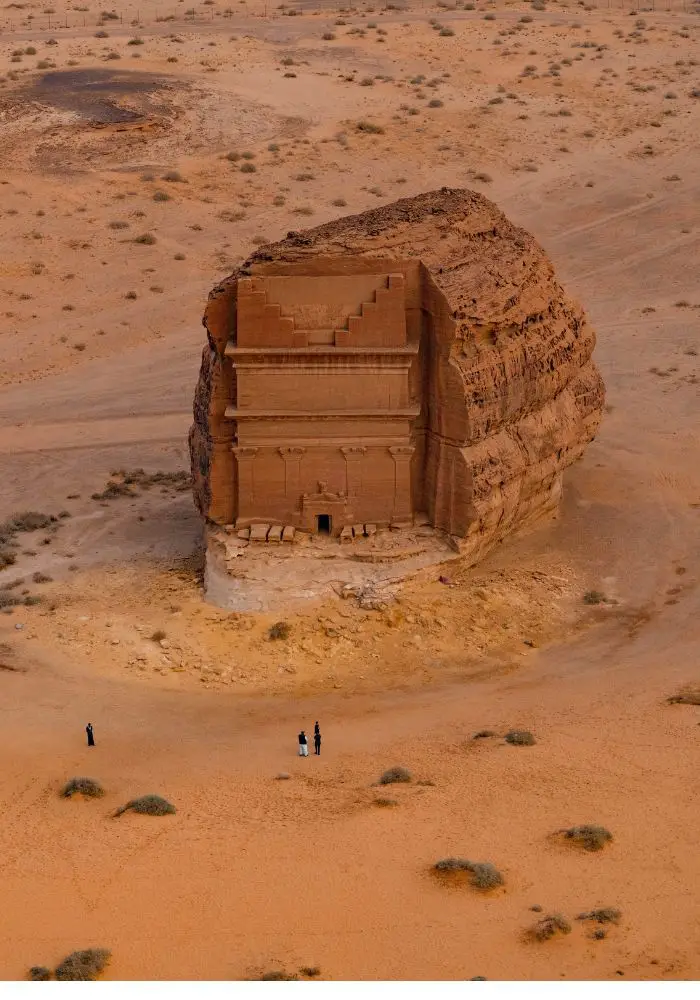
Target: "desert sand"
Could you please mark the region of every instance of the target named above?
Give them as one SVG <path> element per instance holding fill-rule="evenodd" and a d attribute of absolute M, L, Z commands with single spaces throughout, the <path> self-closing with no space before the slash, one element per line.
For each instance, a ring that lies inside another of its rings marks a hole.
<path fill-rule="evenodd" d="M 107 979 L 239 979 L 318 966 L 321 979 L 691 979 L 700 976 L 697 826 L 700 708 L 666 701 L 685 685 L 700 686 L 699 205 L 700 22 L 694 4 L 670 2 L 651 10 L 551 2 L 333 10 L 300 4 L 295 15 L 260 3 L 157 4 L 147 1 L 103 18 L 97 8 L 22 2 L 0 8 L 0 404 L 1 522 L 28 509 L 56 517 L 34 532 L 15 532 L 14 562 L 0 571 L 0 874 L 0 978 L 16 980 L 80 947 L 111 949 Z M 598 337 L 595 359 L 606 383 L 607 407 L 597 439 L 566 474 L 560 519 L 503 544 L 481 564 L 420 571 L 380 612 L 335 599 L 276 614 L 229 614 L 202 602 L 201 525 L 187 483 L 187 434 L 202 342 L 200 320 L 208 291 L 260 242 L 441 185 L 478 189 L 541 242 L 567 292 L 583 303 Z M 491 893 L 441 883 L 429 869 L 451 854 L 495 864 L 506 881 Z M 602 824 L 614 838 L 601 852 L 582 852 L 555 832 L 583 823 Z M 165 795 L 179 811 L 164 817 L 111 814 L 127 800 L 148 792 Z M 77 774 L 99 779 L 107 795 L 94 801 L 60 798 L 62 784 Z M 572 932 L 535 944 L 525 931 L 550 912 L 564 915 Z M 324 737 L 322 757 L 297 758 L 296 733 L 319 719 Z M 614 906 L 622 916 L 599 941 L 579 913 Z M 129 495 L 101 494 L 115 471 L 145 469 Z M 410 768 L 414 781 L 381 789 L 373 783 L 392 764 Z M 535 746 L 510 746 L 501 736 L 514 727 L 533 732 Z M 279 617 L 289 622 L 289 638 L 271 642 L 267 630 Z M 94 723 L 97 747 L 85 747 L 86 722 Z"/>

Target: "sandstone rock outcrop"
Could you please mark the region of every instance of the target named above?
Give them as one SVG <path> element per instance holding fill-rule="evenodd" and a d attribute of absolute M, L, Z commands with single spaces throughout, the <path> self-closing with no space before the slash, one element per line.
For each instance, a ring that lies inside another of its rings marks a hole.
<path fill-rule="evenodd" d="M 211 292 L 204 319 L 207 337 L 196 394 L 190 441 L 195 499 L 202 516 L 218 525 L 291 525 L 303 531 L 325 530 L 351 539 L 356 522 L 383 525 L 423 518 L 475 561 L 504 536 L 556 511 L 565 468 L 579 458 L 596 433 L 604 402 L 604 386 L 592 358 L 596 338 L 582 310 L 562 289 L 544 252 L 529 234 L 510 223 L 492 202 L 472 191 L 443 189 L 298 233 L 260 249 Z"/>

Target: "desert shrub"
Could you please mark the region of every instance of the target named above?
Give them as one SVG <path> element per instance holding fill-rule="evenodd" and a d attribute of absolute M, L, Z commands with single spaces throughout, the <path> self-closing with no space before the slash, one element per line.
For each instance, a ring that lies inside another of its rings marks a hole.
<path fill-rule="evenodd" d="M 153 642 L 159 642 L 166 638 L 166 632 L 161 629 L 156 629 L 150 637 Z"/>
<path fill-rule="evenodd" d="M 167 182 L 174 183 L 185 183 L 185 179 L 183 177 L 179 172 L 175 170 L 171 170 L 162 175 L 161 179 Z"/>
<path fill-rule="evenodd" d="M 42 583 L 51 582 L 53 578 L 51 576 L 38 571 L 32 575 L 32 579 L 34 583 L 40 584 Z"/>
<path fill-rule="evenodd" d="M 506 734 L 504 738 L 507 743 L 517 746 L 530 746 L 536 743 L 534 736 L 529 731 L 519 730 L 511 730 Z"/>
<path fill-rule="evenodd" d="M 269 971 L 271 972 L 264 973 L 257 979 L 260 981 L 296 981 L 299 977 L 295 974 L 290 974 L 283 971 Z"/>
<path fill-rule="evenodd" d="M 314 978 L 320 975 L 321 971 L 320 967 L 315 966 L 313 967 L 303 967 L 299 970 L 302 975 L 308 978 Z"/>
<path fill-rule="evenodd" d="M 120 816 L 125 812 L 129 810 L 141 814 L 155 816 L 163 816 L 176 813 L 176 808 L 169 802 L 160 796 L 153 794 L 149 794 L 129 801 L 115 812 L 115 816 Z"/>
<path fill-rule="evenodd" d="M 71 953 L 55 970 L 55 978 L 60 981 L 93 981 L 105 968 L 111 957 L 111 953 L 104 949 L 88 949 Z"/>
<path fill-rule="evenodd" d="M 439 35 L 443 37 L 451 37 L 455 35 L 454 30 L 448 27 L 446 27 L 439 31 Z"/>
<path fill-rule="evenodd" d="M 478 172 L 473 175 L 473 180 L 480 181 L 486 183 L 492 183 L 492 177 L 488 174 L 484 172 Z"/>
<path fill-rule="evenodd" d="M 344 198 L 336 198 L 330 203 L 335 207 L 344 207 L 348 204 Z"/>
<path fill-rule="evenodd" d="M 481 730 L 474 734 L 473 739 L 491 738 L 497 736 L 496 732 L 489 730 Z"/>
<path fill-rule="evenodd" d="M 437 108 L 443 106 L 443 102 L 439 99 L 433 99 L 428 102 L 428 108 Z"/>
<path fill-rule="evenodd" d="M 433 870 L 440 874 L 467 873 L 471 874 L 470 884 L 476 888 L 486 890 L 495 888 L 503 884 L 504 880 L 502 875 L 491 862 L 474 862 L 461 858 L 449 857 L 436 863 Z"/>
<path fill-rule="evenodd" d="M 384 772 L 379 779 L 378 784 L 385 785 L 396 783 L 407 783 L 412 781 L 412 773 L 407 769 L 401 766 L 393 766 Z"/>
<path fill-rule="evenodd" d="M 606 600 L 605 594 L 597 590 L 589 590 L 583 594 L 583 602 L 588 605 L 597 605 L 605 602 Z"/>
<path fill-rule="evenodd" d="M 542 942 L 550 939 L 558 933 L 565 935 L 571 933 L 571 924 L 561 914 L 551 914 L 540 919 L 529 930 L 528 936 L 536 941 Z"/>
<path fill-rule="evenodd" d="M 673 704 L 700 705 L 700 686 L 687 685 L 683 688 L 675 695 L 668 698 L 667 700 L 669 704 Z"/>
<path fill-rule="evenodd" d="M 576 919 L 582 921 L 590 920 L 599 923 L 619 923 L 622 914 L 619 909 L 610 907 L 604 907 L 585 912 L 578 915 Z"/>
<path fill-rule="evenodd" d="M 398 805 L 398 801 L 394 799 L 386 797 L 378 797 L 373 800 L 373 804 L 382 807 L 393 807 Z"/>
<path fill-rule="evenodd" d="M 322 35 L 322 40 L 327 41 L 331 41 L 336 39 L 336 35 L 330 32 L 327 32 Z"/>
<path fill-rule="evenodd" d="M 61 796 L 65 798 L 70 798 L 75 794 L 80 794 L 86 797 L 93 798 L 98 798 L 104 796 L 104 790 L 98 782 L 91 778 L 79 777 L 70 779 L 62 790 Z"/>
<path fill-rule="evenodd" d="M 39 512 L 31 511 L 25 511 L 13 515 L 2 525 L 0 525 L 0 537 L 6 534 L 12 534 L 16 532 L 32 532 L 36 530 L 47 528 L 54 520 L 51 516 Z"/>
<path fill-rule="evenodd" d="M 577 845 L 588 851 L 598 851 L 602 850 L 606 843 L 610 842 L 613 838 L 611 833 L 604 827 L 596 825 L 583 825 L 570 828 L 563 831 L 565 838 L 571 840 Z"/>
<path fill-rule="evenodd" d="M 249 161 L 245 161 L 240 168 L 240 172 L 247 173 L 253 173 L 257 171 L 256 165 Z"/>
<path fill-rule="evenodd" d="M 31 981 L 49 981 L 52 976 L 51 970 L 46 967 L 40 966 L 35 966 L 29 969 L 28 978 Z"/>
<path fill-rule="evenodd" d="M 279 621 L 271 625 L 268 631 L 268 638 L 271 640 L 284 640 L 288 638 L 291 630 L 288 622 L 284 621 Z"/>
<path fill-rule="evenodd" d="M 137 244 L 144 245 L 153 245 L 157 242 L 155 236 L 151 233 L 144 233 L 134 239 L 133 242 Z"/>
<path fill-rule="evenodd" d="M 380 126 L 365 120 L 361 120 L 356 126 L 357 131 L 363 132 L 369 134 L 384 134 L 384 128 Z"/>
<path fill-rule="evenodd" d="M 16 555 L 10 550 L 6 548 L 0 548 L 0 570 L 12 565 L 16 562 Z"/>
<path fill-rule="evenodd" d="M 171 196 L 165 191 L 158 190 L 153 193 L 153 200 L 156 202 L 166 202 L 171 200 Z"/>

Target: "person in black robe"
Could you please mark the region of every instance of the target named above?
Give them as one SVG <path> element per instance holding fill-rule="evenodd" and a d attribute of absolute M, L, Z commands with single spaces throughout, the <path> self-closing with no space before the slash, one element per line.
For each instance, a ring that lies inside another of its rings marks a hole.
<path fill-rule="evenodd" d="M 319 724 L 317 720 L 314 729 L 314 740 L 315 754 L 320 756 L 321 748 L 321 734 Z"/>
<path fill-rule="evenodd" d="M 92 723 L 88 723 L 86 727 L 87 741 L 87 745 L 90 747 L 94 747 L 95 745 L 94 735 Z"/>

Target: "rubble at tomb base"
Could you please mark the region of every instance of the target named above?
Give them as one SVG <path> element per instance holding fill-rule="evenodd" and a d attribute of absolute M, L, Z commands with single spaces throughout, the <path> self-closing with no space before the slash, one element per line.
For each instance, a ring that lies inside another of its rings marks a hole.
<path fill-rule="evenodd" d="M 240 268 L 211 292 L 204 319 L 207 336 L 195 398 L 190 444 L 196 505 L 210 526 L 234 532 L 238 546 L 282 554 L 297 551 L 303 538 L 323 536 L 346 551 L 372 548 L 391 528 L 409 531 L 421 524 L 475 562 L 507 535 L 557 511 L 565 468 L 579 458 L 596 433 L 604 404 L 604 387 L 592 357 L 596 338 L 582 310 L 562 289 L 544 252 L 529 234 L 511 224 L 492 202 L 472 191 L 443 189 L 298 233 L 258 249 Z"/>

